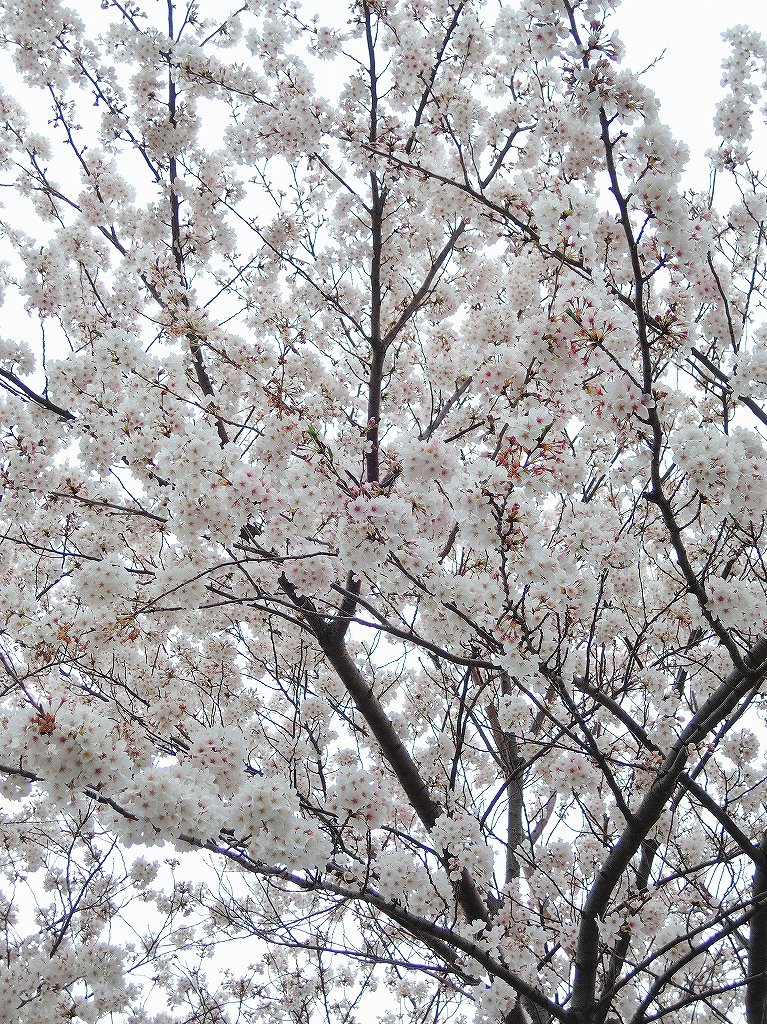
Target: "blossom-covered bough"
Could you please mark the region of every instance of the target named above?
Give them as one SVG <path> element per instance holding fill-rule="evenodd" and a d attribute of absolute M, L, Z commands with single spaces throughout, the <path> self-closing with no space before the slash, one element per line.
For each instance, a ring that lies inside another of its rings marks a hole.
<path fill-rule="evenodd" d="M 610 0 L 387 0 L 332 4 L 315 19 L 309 2 L 159 3 L 3 0 L 2 191 L 5 294 L 0 347 L 3 440 L 0 561 L 2 791 L 0 1019 L 32 1024 L 72 1021 L 144 1024 L 462 1020 L 582 1024 L 723 1021 L 763 1024 L 767 1010 L 767 851 L 764 729 L 767 337 L 764 320 L 767 195 L 751 156 L 753 126 L 763 118 L 767 46 L 743 25 L 730 31 L 711 188 L 687 192 L 680 181 L 686 152 L 659 121 L 656 98 L 625 65 Z"/>

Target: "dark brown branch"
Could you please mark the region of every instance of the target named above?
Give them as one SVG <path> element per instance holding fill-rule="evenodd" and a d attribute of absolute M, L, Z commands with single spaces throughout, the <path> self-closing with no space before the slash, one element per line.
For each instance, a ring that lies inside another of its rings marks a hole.
<path fill-rule="evenodd" d="M 649 1024 L 649 1020 L 656 1020 L 662 1017 L 663 1013 L 655 1014 L 649 1019 L 646 1012 L 665 987 L 679 975 L 683 968 L 726 936 L 735 932 L 754 917 L 759 911 L 765 909 L 765 903 L 749 906 L 743 914 L 734 919 L 730 919 L 721 929 L 704 941 L 696 945 L 690 942 L 688 952 L 671 963 L 654 981 L 639 1008 L 631 1019 L 630 1024 Z M 697 999 L 702 1000 L 703 996 L 697 992 Z"/>
<path fill-rule="evenodd" d="M 631 933 L 629 928 L 625 928 L 621 932 L 610 960 L 601 989 L 600 1001 L 609 997 L 624 965 L 631 941 Z M 646 840 L 642 843 L 640 860 L 636 873 L 636 889 L 640 894 L 646 892 L 654 858 L 658 849 L 658 843 L 654 840 Z"/>
<path fill-rule="evenodd" d="M 681 780 L 690 747 L 704 739 L 734 708 L 742 698 L 767 671 L 767 638 L 762 638 L 743 660 L 743 667 L 735 667 L 709 697 L 688 724 L 672 747 L 648 792 L 618 841 L 611 850 L 585 901 L 579 934 L 571 1005 L 574 1024 L 591 1024 L 595 1000 L 596 983 L 599 964 L 599 920 L 603 918 L 614 890 L 624 872 L 659 818 Z"/>
<path fill-rule="evenodd" d="M 507 885 L 520 874 L 520 866 L 516 853 L 523 840 L 524 790 L 523 786 L 525 759 L 519 755 L 517 742 L 513 734 L 505 732 L 501 727 L 495 707 L 491 703 L 487 708 L 488 717 L 498 753 L 506 781 L 507 819 L 505 881 Z M 502 685 L 505 694 L 511 691 L 508 682 L 504 678 Z M 477 682 L 481 684 L 478 670 L 474 669 L 472 674 Z"/>
<path fill-rule="evenodd" d="M 420 99 L 413 122 L 411 133 L 405 146 L 405 152 L 410 156 L 416 141 L 416 134 L 421 122 L 426 106 L 431 95 L 440 68 L 444 60 L 444 56 L 450 40 L 456 29 L 463 9 L 465 5 L 465 0 L 461 0 L 454 9 L 453 16 L 444 36 L 428 79 Z"/>
<path fill-rule="evenodd" d="M 7 370 L 0 368 L 0 386 L 16 396 L 20 393 L 40 407 L 49 411 L 66 420 L 72 421 L 76 419 L 74 414 L 53 402 L 45 396 L 34 391 L 25 384 L 14 374 Z"/>
<path fill-rule="evenodd" d="M 700 786 L 685 772 L 680 777 L 680 783 L 715 819 L 722 827 L 725 832 L 736 842 L 741 850 L 755 863 L 757 872 L 761 870 L 767 872 L 767 858 L 761 848 L 754 845 L 726 812 L 723 807 Z"/>
<path fill-rule="evenodd" d="M 443 944 L 441 956 L 449 962 L 454 961 L 451 950 L 458 950 L 480 965 L 490 976 L 504 981 L 528 1001 L 548 1013 L 551 1018 L 567 1023 L 570 1019 L 567 1009 L 544 996 L 530 984 L 519 977 L 479 946 L 453 929 L 445 928 L 388 902 L 370 890 L 356 891 L 326 879 L 306 878 L 282 868 L 269 867 L 252 860 L 241 850 L 224 848 L 214 843 L 201 843 L 187 837 L 182 837 L 186 842 L 226 857 L 236 862 L 245 870 L 261 876 L 277 878 L 306 891 L 325 891 L 351 902 L 363 902 L 375 908 L 401 926 L 408 934 L 421 941 L 426 935 Z"/>
<path fill-rule="evenodd" d="M 384 347 L 388 347 L 401 330 L 423 304 L 439 271 L 453 251 L 458 240 L 465 230 L 467 225 L 467 221 L 461 221 L 459 225 L 452 231 L 442 249 L 432 261 L 428 271 L 421 285 L 396 321 L 387 331 L 382 341 Z"/>
<path fill-rule="evenodd" d="M 762 862 L 756 866 L 753 877 L 752 897 L 758 908 L 751 918 L 748 943 L 748 969 L 746 985 L 746 1024 L 764 1024 L 767 1019 L 767 831 L 759 847 Z"/>
<path fill-rule="evenodd" d="M 699 361 L 717 380 L 723 389 L 732 393 L 731 381 L 729 377 L 711 360 L 705 354 L 695 347 L 690 350 L 693 357 Z M 756 418 L 765 425 L 767 425 L 767 415 L 758 403 L 748 396 L 740 393 L 734 393 L 734 397 L 751 411 Z"/>
<path fill-rule="evenodd" d="M 174 261 L 182 286 L 186 286 L 184 270 L 184 258 L 181 241 L 180 206 L 177 187 L 177 158 L 171 154 L 169 158 L 169 188 L 170 200 L 171 244 Z M 205 362 L 199 338 L 191 328 L 187 333 L 195 373 L 201 393 L 208 398 L 213 398 L 215 393 Z M 172 65 L 168 58 L 168 112 L 170 125 L 176 127 L 176 104 L 177 96 Z M 228 433 L 222 419 L 214 414 L 217 432 L 223 448 L 229 441 Z M 174 39 L 173 12 L 173 0 L 167 0 L 168 24 L 169 38 Z M 184 289 L 180 299 L 185 309 L 189 310 L 189 303 Z"/>
<path fill-rule="evenodd" d="M 355 664 L 343 643 L 336 640 L 326 629 L 320 628 L 317 638 L 321 647 L 374 736 L 383 755 L 391 766 L 411 805 L 425 828 L 431 832 L 443 811 L 440 805 L 431 795 L 417 766 L 371 688 Z M 488 921 L 488 911 L 471 876 L 465 869 L 456 887 L 456 898 L 468 921 Z M 448 872 L 449 851 L 442 858 Z"/>

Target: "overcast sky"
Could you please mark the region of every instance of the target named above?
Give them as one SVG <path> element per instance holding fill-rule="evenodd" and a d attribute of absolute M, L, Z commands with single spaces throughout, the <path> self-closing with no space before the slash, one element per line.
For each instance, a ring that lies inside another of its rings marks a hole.
<path fill-rule="evenodd" d="M 613 19 L 627 48 L 628 64 L 635 69 L 644 68 L 665 50 L 665 58 L 648 72 L 647 81 L 661 99 L 662 116 L 677 137 L 686 142 L 691 152 L 691 172 L 698 170 L 704 177 L 698 183 L 704 188 L 707 180 L 704 152 L 714 141 L 711 126 L 715 106 L 720 94 L 720 63 L 726 49 L 720 37 L 723 30 L 738 24 L 746 24 L 766 35 L 767 31 L 767 0 L 625 0 Z"/>

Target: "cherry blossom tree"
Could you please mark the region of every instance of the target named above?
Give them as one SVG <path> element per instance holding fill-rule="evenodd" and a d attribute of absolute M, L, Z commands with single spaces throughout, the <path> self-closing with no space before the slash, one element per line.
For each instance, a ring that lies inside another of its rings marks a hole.
<path fill-rule="evenodd" d="M 693 192 L 681 183 L 687 150 L 659 120 L 657 99 L 625 63 L 610 0 L 340 0 L 319 16 L 293 0 L 223 2 L 1 0 L 5 62 L 1 100 L 4 291 L 2 334 L 1 735 L 0 1019 L 28 1024 L 306 1024 L 355 1021 L 628 1024 L 767 1020 L 767 767 L 763 742 L 767 664 L 767 574 L 762 551 L 767 503 L 766 183 L 752 159 L 753 135 L 766 115 L 767 44 L 744 25 L 729 32 L 710 183 Z"/>

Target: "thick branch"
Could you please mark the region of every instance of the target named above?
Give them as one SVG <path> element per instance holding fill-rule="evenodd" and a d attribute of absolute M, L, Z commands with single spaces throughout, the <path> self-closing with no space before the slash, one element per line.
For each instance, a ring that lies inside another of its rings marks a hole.
<path fill-rule="evenodd" d="M 39 394 L 30 388 L 10 371 L 0 368 L 0 386 L 14 395 L 22 395 L 40 407 L 66 420 L 72 420 L 76 418 L 73 413 L 53 402 L 45 396 Z"/>
<path fill-rule="evenodd" d="M 748 948 L 748 970 L 746 988 L 746 1024 L 764 1024 L 767 1019 L 767 831 L 758 849 L 763 861 L 756 866 L 753 877 L 752 896 L 757 909 L 750 921 Z"/>
<path fill-rule="evenodd" d="M 355 664 L 343 643 L 337 640 L 326 630 L 320 629 L 317 640 L 374 736 L 383 755 L 391 766 L 411 805 L 426 829 L 431 832 L 443 811 L 438 802 L 434 800 L 417 766 L 371 688 Z M 488 911 L 471 876 L 464 870 L 456 888 L 456 897 L 468 921 L 488 921 Z M 447 852 L 442 858 L 446 865 L 449 857 Z"/>
<path fill-rule="evenodd" d="M 236 849 L 225 849 L 214 843 L 203 844 L 183 837 L 185 841 L 236 861 L 243 869 L 259 875 L 278 878 L 306 891 L 322 890 L 334 894 L 343 900 L 364 902 L 384 914 L 415 938 L 421 940 L 428 937 L 441 944 L 439 955 L 452 964 L 456 961 L 449 951 L 455 949 L 465 954 L 482 967 L 490 977 L 502 980 L 524 997 L 525 1001 L 541 1008 L 552 1018 L 565 1022 L 569 1021 L 568 1010 L 550 1000 L 471 940 L 461 935 L 454 929 L 448 929 L 416 915 L 385 900 L 368 889 L 359 892 L 326 879 L 306 878 L 282 868 L 273 868 L 251 860 L 245 853 Z"/>
<path fill-rule="evenodd" d="M 628 928 L 623 931 L 618 939 L 603 981 L 600 999 L 610 994 L 623 968 L 631 939 L 631 933 Z M 644 893 L 647 888 L 653 861 L 658 849 L 658 843 L 654 840 L 644 840 L 641 849 L 641 856 L 636 875 L 636 888 L 639 893 Z"/>
<path fill-rule="evenodd" d="M 171 232 L 173 257 L 181 282 L 185 287 L 184 260 L 181 239 L 180 208 L 177 186 L 177 158 L 172 154 L 169 158 L 169 183 Z M 202 394 L 209 398 L 214 398 L 214 389 L 205 362 L 200 342 L 194 331 L 190 330 L 187 335 L 195 373 Z M 177 95 L 172 66 L 169 58 L 168 63 L 168 103 L 169 121 L 172 126 L 176 127 L 176 107 Z M 215 416 L 216 427 L 222 448 L 230 441 L 222 418 Z M 174 38 L 173 15 L 173 0 L 167 0 L 168 22 L 168 32 L 170 39 Z M 184 290 L 181 299 L 183 306 L 188 310 L 190 306 Z"/>
<path fill-rule="evenodd" d="M 689 747 L 700 742 L 728 715 L 741 699 L 767 671 L 767 638 L 762 638 L 743 660 L 743 667 L 735 667 L 711 695 L 688 724 L 671 749 L 653 783 L 619 840 L 611 850 L 584 904 L 577 948 L 572 1001 L 573 1024 L 592 1024 L 596 1003 L 595 993 L 600 956 L 599 949 L 599 920 L 603 918 L 620 877 L 650 833 L 681 780 Z"/>
<path fill-rule="evenodd" d="M 502 729 L 495 707 L 490 703 L 487 711 L 493 735 L 506 780 L 507 816 L 507 827 L 505 881 L 507 885 L 520 874 L 520 866 L 516 853 L 523 840 L 524 793 L 523 788 L 525 759 L 520 756 L 515 736 Z M 508 682 L 504 679 L 502 684 L 505 694 L 508 689 Z M 474 669 L 472 674 L 479 676 L 478 670 Z"/>

